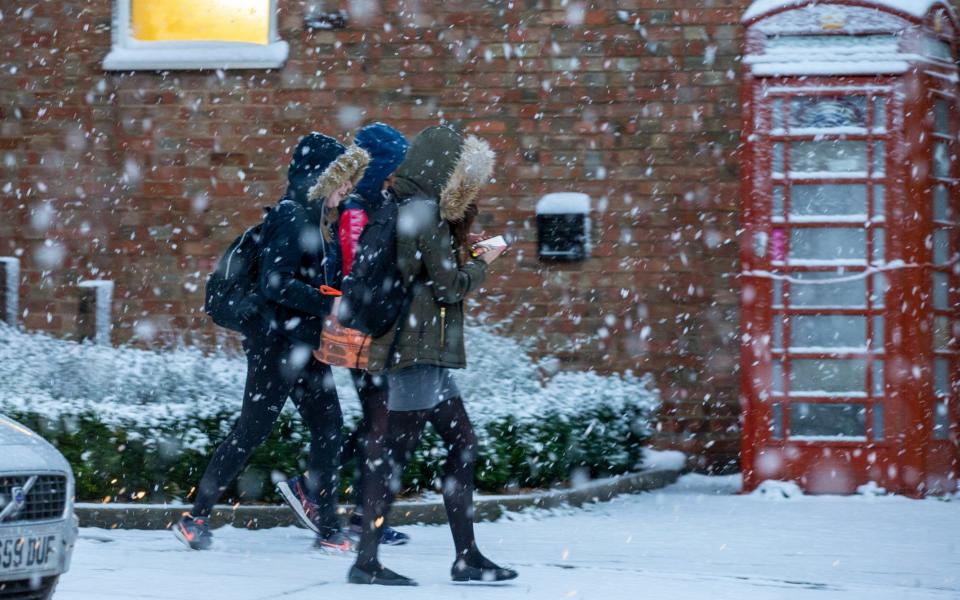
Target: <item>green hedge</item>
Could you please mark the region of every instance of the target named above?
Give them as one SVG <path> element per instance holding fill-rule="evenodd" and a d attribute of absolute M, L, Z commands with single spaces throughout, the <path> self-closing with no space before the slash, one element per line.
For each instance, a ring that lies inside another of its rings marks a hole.
<path fill-rule="evenodd" d="M 190 423 L 190 429 L 206 434 L 212 442 L 202 450 L 186 447 L 177 428 L 126 429 L 108 426 L 91 413 L 55 419 L 29 412 L 9 413 L 11 417 L 40 432 L 63 453 L 75 470 L 78 501 L 157 502 L 189 499 L 216 444 L 223 439 L 223 423 L 232 419 L 234 415 L 224 414 Z M 640 405 L 619 414 L 606 407 L 589 410 L 572 418 L 555 412 L 533 422 L 521 422 L 511 417 L 486 423 L 478 433 L 480 448 L 477 469 L 477 489 L 494 492 L 533 487 L 546 487 L 568 480 L 572 474 L 596 477 L 627 472 L 640 466 L 642 448 L 647 439 L 648 410 Z M 248 501 L 278 502 L 271 480 L 305 470 L 309 437 L 296 416 L 284 413 L 269 440 L 254 454 L 245 470 L 223 497 L 223 502 Z M 439 438 L 429 429 L 404 477 L 409 492 L 437 490 L 445 452 Z M 349 492 L 353 468 L 344 468 L 342 473 L 341 492 Z"/>
<path fill-rule="evenodd" d="M 215 446 L 226 437 L 239 411 L 244 389 L 246 359 L 223 352 L 206 353 L 192 347 L 160 351 L 71 342 L 0 325 L 0 412 L 26 423 L 59 447 L 73 466 L 78 480 L 78 498 L 83 501 L 165 501 L 189 499 Z M 557 370 L 551 361 L 535 362 L 517 341 L 480 328 L 467 327 L 471 364 L 456 375 L 480 442 L 477 470 L 478 489 L 490 492 L 551 486 L 571 479 L 620 473 L 637 468 L 660 401 L 651 378 L 630 373 L 615 375 Z M 252 456 L 249 466 L 223 500 L 275 502 L 273 480 L 305 470 L 309 434 L 288 402 L 270 439 Z M 405 476 L 409 491 L 435 491 L 445 453 L 437 437 L 428 432 Z M 346 424 L 354 424 L 362 411 L 347 370 L 333 370 Z M 342 469 L 344 490 L 349 487 L 353 468 Z"/>

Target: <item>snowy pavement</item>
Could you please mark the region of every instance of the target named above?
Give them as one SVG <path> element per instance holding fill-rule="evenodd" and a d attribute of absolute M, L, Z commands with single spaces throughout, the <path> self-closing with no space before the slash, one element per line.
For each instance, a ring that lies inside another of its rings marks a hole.
<path fill-rule="evenodd" d="M 319 555 L 309 550 L 312 539 L 306 531 L 293 528 L 252 531 L 228 528 L 217 530 L 214 550 L 199 554 L 182 549 L 168 532 L 82 529 L 71 572 L 62 579 L 57 600 L 161 599 L 166 600 L 299 600 L 343 597 L 425 599 L 594 599 L 598 600 L 766 598 L 779 600 L 844 598 L 893 599 L 960 598 L 960 500 L 912 500 L 896 497 L 797 497 L 736 495 L 740 478 L 687 475 L 680 482 L 659 492 L 624 497 L 588 508 L 524 514 L 477 526 L 480 545 L 492 559 L 517 567 L 521 578 L 509 585 L 455 585 L 446 578 L 453 552 L 447 526 L 403 527 L 414 538 L 412 545 L 383 551 L 384 564 L 419 580 L 421 587 L 401 591 L 344 584 L 351 557 Z"/>

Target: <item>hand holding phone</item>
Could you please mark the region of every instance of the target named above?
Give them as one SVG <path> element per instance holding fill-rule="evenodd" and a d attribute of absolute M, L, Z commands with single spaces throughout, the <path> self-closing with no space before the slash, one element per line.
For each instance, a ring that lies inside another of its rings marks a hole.
<path fill-rule="evenodd" d="M 475 258 L 479 258 L 485 262 L 490 264 L 506 250 L 508 246 L 506 241 L 502 235 L 499 235 L 494 237 L 479 241 L 472 246 L 472 253 Z"/>

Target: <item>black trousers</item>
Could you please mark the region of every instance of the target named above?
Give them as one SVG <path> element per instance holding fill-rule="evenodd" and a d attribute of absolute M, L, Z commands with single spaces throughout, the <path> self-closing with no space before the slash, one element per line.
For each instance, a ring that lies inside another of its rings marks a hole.
<path fill-rule="evenodd" d="M 315 360 L 309 347 L 275 333 L 245 338 L 243 344 L 248 363 L 245 390 L 240 415 L 232 431 L 214 453 L 199 484 L 192 515 L 207 516 L 228 485 L 238 476 L 254 450 L 267 439 L 287 399 L 291 397 L 311 435 L 306 483 L 310 494 L 319 504 L 324 527 L 339 528 L 336 512 L 336 492 L 338 480 L 343 419 L 330 367 Z"/>
<path fill-rule="evenodd" d="M 388 418 L 388 390 L 385 375 L 372 375 L 364 370 L 352 369 L 350 371 L 362 407 L 362 419 L 344 444 L 341 459 L 344 464 L 355 458 L 353 493 L 355 504 L 358 508 L 357 512 L 361 512 L 363 500 L 363 489 L 366 481 L 364 465 L 371 455 L 381 458 L 387 434 Z"/>
<path fill-rule="evenodd" d="M 425 425 L 430 423 L 443 440 L 448 452 L 444 467 L 443 499 L 458 558 L 465 559 L 469 565 L 482 559 L 476 544 L 473 523 L 474 513 L 473 500 L 475 464 L 478 446 L 477 439 L 461 398 L 457 397 L 444 401 L 432 409 L 419 411 L 389 411 L 388 416 L 388 440 L 382 456 L 374 456 L 372 448 L 365 464 L 367 481 L 363 491 L 363 530 L 358 551 L 357 564 L 363 568 L 371 568 L 378 564 L 377 553 L 382 525 L 396 494 L 400 491 L 403 472 L 418 445 Z"/>

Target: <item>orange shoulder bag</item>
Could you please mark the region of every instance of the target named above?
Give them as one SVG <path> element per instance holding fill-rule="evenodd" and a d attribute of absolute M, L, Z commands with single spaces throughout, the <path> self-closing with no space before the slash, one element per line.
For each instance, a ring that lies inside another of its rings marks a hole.
<path fill-rule="evenodd" d="M 320 347 L 312 353 L 318 361 L 333 366 L 338 366 L 356 369 L 366 369 L 368 365 L 370 344 L 372 340 L 370 336 L 357 330 L 345 327 L 339 321 L 337 317 L 343 292 L 325 285 L 319 289 L 324 295 L 335 296 L 332 310 L 324 320 Z"/>

